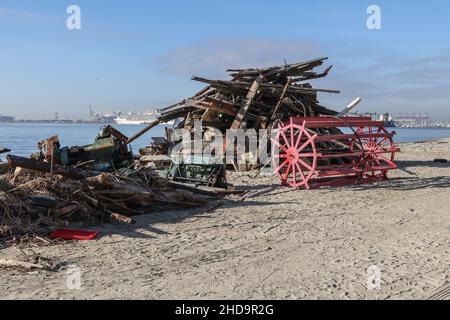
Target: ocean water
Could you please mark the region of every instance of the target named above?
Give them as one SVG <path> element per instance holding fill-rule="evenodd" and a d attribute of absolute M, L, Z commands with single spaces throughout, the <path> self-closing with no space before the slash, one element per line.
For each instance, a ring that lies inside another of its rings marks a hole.
<path fill-rule="evenodd" d="M 428 141 L 436 139 L 445 138 L 450 138 L 450 128 L 386 128 L 389 132 L 394 131 L 396 132 L 394 139 L 395 142 L 409 142 Z M 345 129 L 344 132 L 347 133 L 352 133 L 351 129 Z"/>
<path fill-rule="evenodd" d="M 61 146 L 87 145 L 93 143 L 100 130 L 103 125 L 97 124 L 0 124 L 0 146 L 13 150 L 9 153 L 20 156 L 27 156 L 37 151 L 36 143 L 54 135 L 58 135 Z M 138 153 L 139 148 L 149 145 L 152 137 L 164 136 L 164 126 L 157 126 L 131 144 L 132 149 L 134 153 Z M 114 127 L 129 137 L 143 129 L 146 125 L 114 125 Z"/>
<path fill-rule="evenodd" d="M 92 144 L 102 125 L 86 124 L 0 124 L 0 146 L 6 147 L 12 150 L 11 154 L 22 156 L 28 156 L 36 151 L 36 143 L 53 135 L 59 135 L 61 146 L 85 145 Z M 405 142 L 426 141 L 441 138 L 445 138 L 450 137 L 450 129 L 408 128 L 389 128 L 389 130 L 394 130 L 398 133 L 395 137 L 395 142 Z M 134 153 L 138 153 L 139 148 L 150 145 L 151 137 L 164 136 L 164 126 L 157 126 L 130 145 Z M 145 127 L 144 125 L 115 125 L 115 127 L 126 135 L 131 136 Z"/>

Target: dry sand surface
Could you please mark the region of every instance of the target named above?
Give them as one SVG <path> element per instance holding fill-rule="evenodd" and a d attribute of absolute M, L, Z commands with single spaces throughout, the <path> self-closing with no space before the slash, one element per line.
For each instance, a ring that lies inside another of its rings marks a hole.
<path fill-rule="evenodd" d="M 179 212 L 172 211 L 137 217 L 137 224 L 133 226 L 114 224 L 99 227 L 101 239 L 90 242 L 69 243 L 33 249 L 39 254 L 65 263 L 78 265 L 82 273 L 80 290 L 69 290 L 66 285 L 67 271 L 23 273 L 6 269 L 0 272 L 0 298 L 87 299 L 119 298 L 132 299 L 405 299 L 425 299 L 440 291 L 440 298 L 448 298 L 447 284 L 450 280 L 450 164 L 433 163 L 434 158 L 450 158 L 450 139 L 424 143 L 402 144 L 398 163 L 401 169 L 391 173 L 391 181 L 368 185 L 316 190 L 291 190 L 280 187 L 267 194 L 242 202 L 236 198 L 224 200 L 223 206 L 206 213 L 201 209 Z M 267 174 L 254 180 L 245 174 L 231 174 L 230 180 L 237 186 L 253 186 L 255 190 L 278 184 L 278 180 Z M 381 271 L 381 283 L 379 289 L 367 290 L 368 277 L 367 268 L 376 265 Z M 17 247 L 8 247 L 0 252 L 0 259 L 20 259 L 23 255 Z"/>

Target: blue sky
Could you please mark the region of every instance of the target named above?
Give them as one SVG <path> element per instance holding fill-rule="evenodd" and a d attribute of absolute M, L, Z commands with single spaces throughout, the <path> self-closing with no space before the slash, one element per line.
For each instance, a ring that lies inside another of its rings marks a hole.
<path fill-rule="evenodd" d="M 181 1 L 31 0 L 0 0 L 0 114 L 16 116 L 22 118 L 47 118 L 58 112 L 61 118 L 87 118 L 89 103 L 97 110 L 141 110 L 168 105 L 191 95 L 203 85 L 189 80 L 192 75 L 226 79 L 225 69 L 229 67 L 254 67 L 295 62 L 325 55 L 335 67 L 326 79 L 318 80 L 312 84 L 316 87 L 342 90 L 340 95 L 320 95 L 322 104 L 335 109 L 341 109 L 358 95 L 365 100 L 359 110 L 396 113 L 427 111 L 432 116 L 450 119 L 450 2 L 442 0 L 412 3 L 408 1 L 252 1 L 205 1 L 201 0 Z M 69 31 L 66 27 L 66 7 L 76 3 L 81 9 L 82 30 Z M 382 16 L 382 29 L 369 31 L 366 26 L 367 7 L 372 4 L 380 5 Z"/>

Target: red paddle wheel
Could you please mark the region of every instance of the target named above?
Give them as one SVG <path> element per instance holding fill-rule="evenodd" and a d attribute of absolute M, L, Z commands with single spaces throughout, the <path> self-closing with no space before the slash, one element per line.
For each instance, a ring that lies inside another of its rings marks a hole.
<path fill-rule="evenodd" d="M 395 153 L 400 151 L 395 145 L 393 139 L 395 132 L 387 132 L 382 121 L 375 121 L 365 117 L 348 117 L 344 118 L 326 117 L 316 118 L 291 118 L 289 122 L 281 124 L 273 143 L 273 162 L 276 173 L 284 184 L 293 187 L 304 187 L 308 189 L 316 187 L 342 185 L 373 182 L 387 179 L 388 171 L 398 168 L 394 162 Z M 351 133 L 342 133 L 342 128 Z"/>

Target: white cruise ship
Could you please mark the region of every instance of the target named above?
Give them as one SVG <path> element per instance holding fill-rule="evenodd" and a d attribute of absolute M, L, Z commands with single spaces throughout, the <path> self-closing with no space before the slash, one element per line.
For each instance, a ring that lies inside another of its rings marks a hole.
<path fill-rule="evenodd" d="M 115 122 L 120 125 L 122 124 L 133 125 L 137 125 L 148 124 L 153 122 L 158 118 L 159 114 L 156 112 L 133 113 L 132 113 L 130 112 L 125 115 L 121 115 L 114 119 Z"/>
<path fill-rule="evenodd" d="M 152 111 L 150 112 L 136 113 L 130 112 L 125 115 L 121 115 L 114 119 L 115 122 L 120 125 L 138 125 L 149 124 L 157 120 L 160 115 L 157 111 Z M 162 123 L 168 125 L 172 125 L 176 122 L 174 121 L 169 121 L 171 122 Z"/>

